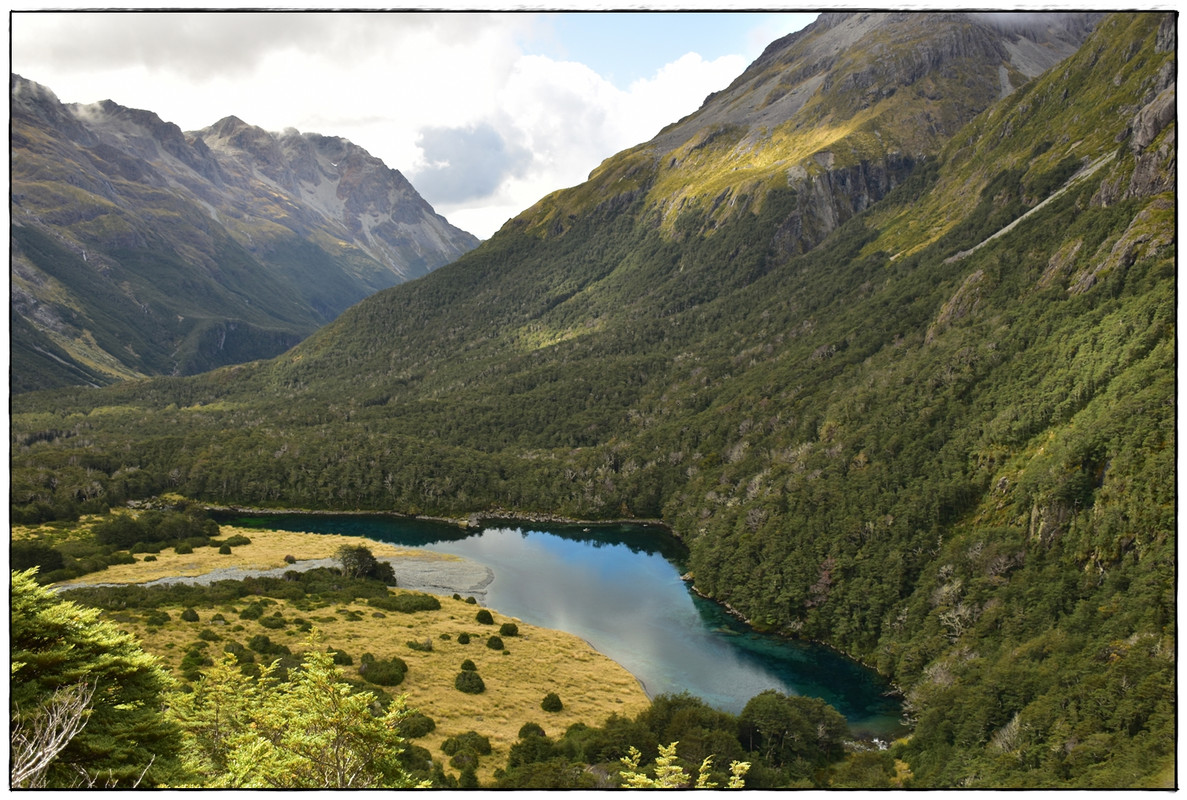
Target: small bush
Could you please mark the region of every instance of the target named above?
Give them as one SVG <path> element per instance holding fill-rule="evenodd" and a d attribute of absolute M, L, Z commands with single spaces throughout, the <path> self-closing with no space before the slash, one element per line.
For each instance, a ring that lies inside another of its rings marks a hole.
<path fill-rule="evenodd" d="M 513 637 L 518 635 L 518 628 L 516 623 L 509 622 L 501 624 L 499 632 L 501 636 Z"/>
<path fill-rule="evenodd" d="M 442 752 L 451 756 L 464 751 L 469 751 L 479 755 L 491 755 L 492 749 L 489 738 L 472 730 L 446 739 L 441 746 Z"/>
<path fill-rule="evenodd" d="M 227 555 L 232 554 L 232 549 L 230 545 L 223 543 L 219 548 L 218 553 L 223 555 Z"/>
<path fill-rule="evenodd" d="M 158 626 L 166 624 L 170 620 L 170 616 L 165 611 L 155 610 L 146 615 L 145 620 L 146 624 L 153 626 Z"/>
<path fill-rule="evenodd" d="M 193 553 L 193 547 L 189 543 L 183 542 L 176 545 L 174 548 L 174 553 L 184 555 Z"/>
<path fill-rule="evenodd" d="M 434 730 L 436 726 L 434 720 L 420 712 L 415 712 L 399 722 L 397 728 L 398 734 L 407 739 L 423 737 Z"/>
<path fill-rule="evenodd" d="M 457 676 L 455 680 L 455 688 L 462 692 L 470 694 L 479 694 L 485 691 L 485 686 L 483 681 L 476 671 L 462 671 Z"/>
<path fill-rule="evenodd" d="M 261 617 L 258 621 L 261 626 L 270 629 L 283 629 L 287 623 L 280 612 L 275 612 L 267 617 Z"/>
<path fill-rule="evenodd" d="M 411 640 L 406 642 L 407 647 L 415 651 L 424 652 L 433 652 L 433 644 L 430 638 L 422 641 Z"/>
<path fill-rule="evenodd" d="M 372 661 L 363 665 L 359 670 L 365 680 L 376 685 L 387 686 L 394 686 L 400 684 L 404 679 L 407 669 L 406 663 L 397 657 L 386 661 Z"/>
<path fill-rule="evenodd" d="M 489 648 L 495 650 L 504 650 L 504 645 L 503 640 L 498 636 L 492 636 L 488 638 L 486 645 Z"/>
<path fill-rule="evenodd" d="M 538 724 L 534 722 L 527 722 L 519 729 L 518 736 L 520 739 L 524 739 L 530 736 L 536 736 L 543 737 L 546 735 L 544 729 Z"/>
<path fill-rule="evenodd" d="M 268 636 L 260 634 L 252 637 L 248 642 L 248 648 L 258 653 L 266 655 L 287 655 L 291 653 L 290 649 L 284 644 L 272 642 Z"/>
<path fill-rule="evenodd" d="M 474 773 L 478 764 L 478 755 L 470 750 L 461 750 L 452 756 L 449 763 L 451 767 L 461 770 L 464 773 Z M 462 788 L 460 782 L 458 788 Z"/>
<path fill-rule="evenodd" d="M 401 594 L 369 599 L 369 604 L 380 609 L 405 613 L 439 610 L 441 607 L 439 599 L 433 595 L 417 593 L 405 593 Z"/>
<path fill-rule="evenodd" d="M 199 621 L 199 616 L 193 608 L 187 608 L 181 613 L 180 618 L 184 621 L 191 622 L 195 622 Z"/>
<path fill-rule="evenodd" d="M 251 541 L 248 537 L 236 534 L 223 541 L 223 545 L 230 547 L 237 547 L 251 544 Z"/>
<path fill-rule="evenodd" d="M 158 560 L 157 555 L 147 555 L 142 561 L 149 562 L 154 562 Z"/>
<path fill-rule="evenodd" d="M 449 641 L 452 637 L 447 633 L 441 633 L 438 638 L 442 640 L 443 641 Z"/>
<path fill-rule="evenodd" d="M 287 564 L 295 564 L 297 560 L 294 556 L 290 555 L 285 555 L 283 560 Z"/>
<path fill-rule="evenodd" d="M 459 644 L 469 644 L 471 639 L 470 634 L 463 632 L 458 635 L 457 640 Z"/>
<path fill-rule="evenodd" d="M 208 628 L 202 630 L 198 635 L 199 639 L 206 641 L 218 641 L 222 638 L 216 633 Z"/>
<path fill-rule="evenodd" d="M 489 610 L 485 609 L 482 609 L 477 612 L 476 617 L 477 622 L 488 625 L 494 622 L 493 618 Z"/>
<path fill-rule="evenodd" d="M 468 604 L 475 605 L 477 602 L 475 598 L 471 596 L 466 598 L 465 602 Z"/>
<path fill-rule="evenodd" d="M 562 710 L 563 706 L 562 702 L 557 694 L 553 692 L 549 692 L 544 698 L 541 704 L 541 708 L 545 711 L 550 712 L 558 712 Z"/>
<path fill-rule="evenodd" d="M 263 606 L 258 602 L 252 602 L 239 613 L 239 619 L 252 620 L 259 619 L 263 614 Z"/>
<path fill-rule="evenodd" d="M 477 671 L 477 668 L 473 661 L 469 659 L 465 659 L 461 664 L 460 669 L 464 671 Z"/>
<path fill-rule="evenodd" d="M 353 665 L 353 658 L 343 650 L 335 648 L 330 648 L 328 651 L 332 656 L 334 664 L 341 666 L 349 666 Z"/>

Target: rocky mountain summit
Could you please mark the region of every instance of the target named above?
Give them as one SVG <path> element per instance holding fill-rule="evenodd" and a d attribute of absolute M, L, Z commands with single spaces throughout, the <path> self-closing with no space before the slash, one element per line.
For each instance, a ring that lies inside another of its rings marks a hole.
<path fill-rule="evenodd" d="M 96 384 L 142 375 L 194 373 L 225 364 L 276 355 L 368 294 L 424 274 L 475 247 L 479 240 L 438 216 L 400 173 L 345 139 L 289 130 L 275 135 L 230 116 L 201 131 L 186 132 L 149 111 L 126 108 L 109 100 L 88 104 L 62 104 L 50 89 L 12 75 L 12 251 L 13 387 L 14 391 L 73 383 Z"/>

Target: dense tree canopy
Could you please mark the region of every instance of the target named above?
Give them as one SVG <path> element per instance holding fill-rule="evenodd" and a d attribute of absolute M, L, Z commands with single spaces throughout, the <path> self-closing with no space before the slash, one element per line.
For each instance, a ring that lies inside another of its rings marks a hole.
<path fill-rule="evenodd" d="M 31 726 L 53 706 L 55 697 L 76 687 L 89 687 L 90 703 L 78 712 L 85 715 L 85 726 L 68 742 L 44 773 L 46 787 L 92 786 L 118 788 L 156 785 L 176 777 L 182 737 L 180 729 L 165 716 L 166 695 L 173 683 L 154 657 L 145 653 L 134 638 L 99 618 L 99 611 L 59 599 L 53 592 L 37 585 L 34 571 L 12 572 L 11 613 L 11 644 L 12 662 L 10 714 L 13 725 Z"/>

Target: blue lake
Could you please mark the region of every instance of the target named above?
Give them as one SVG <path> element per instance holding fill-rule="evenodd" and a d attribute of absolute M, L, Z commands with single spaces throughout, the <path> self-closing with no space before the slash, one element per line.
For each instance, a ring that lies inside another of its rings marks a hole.
<path fill-rule="evenodd" d="M 903 735 L 900 701 L 888 695 L 890 687 L 873 671 L 824 647 L 755 632 L 710 601 L 695 595 L 681 578 L 686 552 L 680 543 L 660 528 L 632 525 L 581 526 L 549 524 L 513 527 L 496 524 L 469 530 L 450 525 L 380 516 L 256 515 L 223 518 L 230 524 L 286 530 L 359 536 L 403 546 L 457 555 L 491 567 L 496 578 L 486 589 L 485 605 L 529 624 L 562 630 L 579 636 L 637 676 L 649 695 L 686 691 L 723 710 L 738 714 L 752 696 L 766 689 L 819 697 L 833 705 L 847 718 L 855 735 L 885 738 Z"/>

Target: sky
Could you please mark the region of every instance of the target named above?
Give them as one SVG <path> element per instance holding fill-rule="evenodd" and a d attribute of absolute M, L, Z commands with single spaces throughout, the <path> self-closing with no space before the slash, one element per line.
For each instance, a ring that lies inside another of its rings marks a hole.
<path fill-rule="evenodd" d="M 653 137 L 663 127 L 696 110 L 708 94 L 726 87 L 769 43 L 810 23 L 817 13 L 715 12 L 346 12 L 150 12 L 26 11 L 15 5 L 11 18 L 11 71 L 48 88 L 66 103 L 90 103 L 108 99 L 124 106 L 152 111 L 186 131 L 197 131 L 231 115 L 269 131 L 296 130 L 346 138 L 401 172 L 448 221 L 484 239 L 551 191 L 581 183 L 606 157 Z"/>

